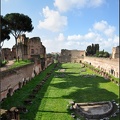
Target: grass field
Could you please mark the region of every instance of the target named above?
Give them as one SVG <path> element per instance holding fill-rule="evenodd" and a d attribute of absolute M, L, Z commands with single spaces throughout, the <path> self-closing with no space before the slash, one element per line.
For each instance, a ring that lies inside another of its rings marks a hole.
<path fill-rule="evenodd" d="M 37 96 L 33 99 L 33 103 L 30 105 L 26 105 L 27 109 L 28 109 L 28 113 L 24 114 L 20 114 L 21 120 L 73 120 L 73 119 L 70 114 L 70 111 L 67 110 L 67 106 L 70 100 L 77 102 L 89 102 L 106 101 L 110 101 L 114 99 L 117 102 L 119 102 L 119 87 L 115 84 L 109 81 L 98 75 L 97 77 L 85 77 L 81 75 L 90 74 L 95 74 L 90 69 L 86 68 L 83 68 L 87 70 L 84 72 L 80 72 L 82 68 L 81 68 L 80 64 L 74 63 L 66 63 L 64 64 L 60 64 L 58 68 L 53 70 L 52 75 L 49 77 L 47 81 L 41 89 L 36 95 Z M 46 74 L 52 70 L 55 64 L 51 65 L 44 71 L 37 76 L 25 86 L 20 90 L 16 92 L 13 96 L 7 99 L 1 104 L 2 108 L 6 109 L 10 109 L 13 106 L 23 105 L 23 102 L 28 96 L 31 92 L 34 87 L 38 84 L 45 78 Z M 110 119 L 113 120 L 119 120 L 118 115 L 117 117 Z M 65 69 L 65 71 L 60 73 L 59 69 Z M 82 118 L 81 118 L 81 119 L 85 120 Z"/>

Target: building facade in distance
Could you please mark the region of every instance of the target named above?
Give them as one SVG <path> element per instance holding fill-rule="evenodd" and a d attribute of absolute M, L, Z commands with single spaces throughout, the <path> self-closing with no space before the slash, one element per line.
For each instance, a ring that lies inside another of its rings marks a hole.
<path fill-rule="evenodd" d="M 118 47 L 113 47 L 112 50 L 112 59 L 116 59 L 120 57 L 119 53 L 120 55 L 120 46 L 116 46 Z"/>
<path fill-rule="evenodd" d="M 61 62 L 74 62 L 74 63 L 78 62 L 79 63 L 83 58 L 84 60 L 85 52 L 84 50 L 71 50 L 63 49 L 62 48 L 61 53 L 59 60 Z"/>

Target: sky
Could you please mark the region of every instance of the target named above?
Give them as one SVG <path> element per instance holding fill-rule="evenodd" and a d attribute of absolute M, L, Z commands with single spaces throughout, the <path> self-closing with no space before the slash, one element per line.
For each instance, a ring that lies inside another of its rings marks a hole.
<path fill-rule="evenodd" d="M 112 48 L 118 46 L 119 44 L 119 0 L 1 0 L 1 15 L 5 16 L 6 14 L 11 13 L 21 13 L 25 15 L 27 15 L 31 18 L 34 28 L 32 32 L 28 33 L 26 31 L 26 37 L 32 38 L 33 37 L 40 37 L 42 43 L 46 48 L 47 53 L 56 52 L 61 52 L 61 49 L 78 50 L 86 50 L 87 46 L 90 45 L 95 44 L 99 44 L 100 50 L 102 50 L 106 51 L 110 53 L 112 52 Z M 15 39 L 11 34 L 10 37 L 11 37 L 9 41 L 5 40 L 3 48 L 12 48 L 12 47 L 15 43 Z"/>

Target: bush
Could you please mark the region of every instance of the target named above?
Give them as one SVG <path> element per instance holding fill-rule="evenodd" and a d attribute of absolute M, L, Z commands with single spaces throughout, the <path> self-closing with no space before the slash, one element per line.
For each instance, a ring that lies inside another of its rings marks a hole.
<path fill-rule="evenodd" d="M 108 52 L 105 52 L 103 55 L 103 57 L 107 57 L 106 58 L 110 56 Z"/>
<path fill-rule="evenodd" d="M 6 65 L 7 61 L 5 59 L 4 61 L 0 61 L 0 67 L 4 67 Z"/>

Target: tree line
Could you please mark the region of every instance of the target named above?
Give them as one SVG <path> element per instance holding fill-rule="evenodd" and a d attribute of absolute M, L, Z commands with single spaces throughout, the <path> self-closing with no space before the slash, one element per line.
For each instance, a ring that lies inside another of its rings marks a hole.
<path fill-rule="evenodd" d="M 103 51 L 99 51 L 99 44 L 93 44 L 88 46 L 87 47 L 86 52 L 86 56 L 90 56 L 101 57 L 107 57 L 105 58 L 110 57 L 110 55 L 107 51 L 101 50 Z"/>

